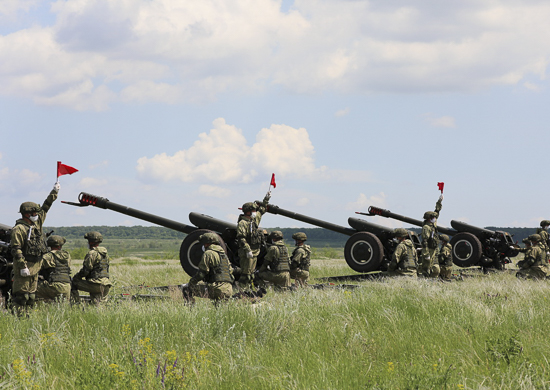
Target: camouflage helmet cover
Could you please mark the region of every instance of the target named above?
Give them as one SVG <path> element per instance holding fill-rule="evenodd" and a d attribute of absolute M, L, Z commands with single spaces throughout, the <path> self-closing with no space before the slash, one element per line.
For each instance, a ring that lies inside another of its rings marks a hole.
<path fill-rule="evenodd" d="M 444 234 L 441 234 L 440 237 L 441 240 L 447 242 L 449 242 L 449 236 Z"/>
<path fill-rule="evenodd" d="M 272 231 L 269 236 L 273 242 L 274 239 L 275 241 L 283 239 L 283 233 L 280 231 Z"/>
<path fill-rule="evenodd" d="M 550 220 L 544 220 L 540 222 L 540 226 L 542 227 L 546 226 L 550 226 Z"/>
<path fill-rule="evenodd" d="M 217 244 L 219 243 L 218 236 L 214 233 L 203 233 L 199 238 L 199 242 L 204 245 L 205 244 Z"/>
<path fill-rule="evenodd" d="M 102 234 L 96 231 L 91 231 L 93 232 L 89 232 L 84 235 L 84 238 L 91 242 L 95 242 L 99 243 L 103 241 Z"/>
<path fill-rule="evenodd" d="M 257 204 L 254 202 L 247 202 L 242 205 L 242 211 L 245 213 L 252 211 L 257 209 Z"/>
<path fill-rule="evenodd" d="M 433 218 L 437 218 L 437 214 L 433 211 L 428 211 L 424 213 L 423 219 L 428 220 Z"/>
<path fill-rule="evenodd" d="M 525 244 L 530 244 L 530 242 L 529 238 L 525 238 L 521 241 Z"/>
<path fill-rule="evenodd" d="M 47 241 L 47 245 L 50 247 L 61 246 L 65 244 L 66 243 L 66 239 L 64 237 L 57 235 L 52 235 L 48 237 Z"/>
<path fill-rule="evenodd" d="M 20 205 L 20 210 L 18 211 L 22 214 L 27 214 L 40 211 L 40 205 L 36 204 L 38 203 L 30 202 L 25 202 Z"/>
<path fill-rule="evenodd" d="M 397 237 L 403 238 L 404 237 L 408 237 L 408 233 L 406 229 L 402 228 L 395 228 L 393 234 L 394 232 L 394 236 Z"/>
<path fill-rule="evenodd" d="M 305 241 L 307 240 L 307 235 L 303 232 L 297 232 L 292 235 L 292 239 L 296 240 Z"/>
<path fill-rule="evenodd" d="M 527 238 L 531 241 L 537 242 L 541 240 L 541 236 L 538 234 L 533 234 L 531 235 Z"/>

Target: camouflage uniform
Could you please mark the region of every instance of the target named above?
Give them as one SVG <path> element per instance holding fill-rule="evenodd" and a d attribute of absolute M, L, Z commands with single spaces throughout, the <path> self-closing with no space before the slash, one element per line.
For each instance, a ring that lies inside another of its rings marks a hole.
<path fill-rule="evenodd" d="M 85 258 L 81 270 L 73 276 L 72 293 L 72 297 L 77 303 L 79 300 L 78 290 L 82 291 L 89 292 L 91 300 L 96 303 L 107 301 L 107 296 L 112 285 L 109 278 L 109 263 L 110 259 L 106 248 L 95 246 L 90 249 Z"/>
<path fill-rule="evenodd" d="M 452 273 L 453 262 L 452 259 L 452 248 L 451 244 L 447 242 L 442 245 L 440 250 L 438 259 L 440 267 L 440 277 L 446 280 L 450 280 Z"/>
<path fill-rule="evenodd" d="M 48 252 L 42 229 L 48 211 L 58 195 L 56 190 L 52 190 L 42 205 L 37 212 L 38 220 L 30 223 L 22 218 L 17 220 L 15 226 L 12 230 L 10 240 L 13 259 L 13 267 L 14 275 L 13 279 L 12 296 L 15 308 L 19 311 L 26 306 L 32 306 L 34 303 L 38 280 L 38 272 L 40 271 L 42 262 L 42 256 Z M 25 277 L 21 275 L 21 270 L 26 268 L 30 271 L 30 276 Z"/>
<path fill-rule="evenodd" d="M 389 276 L 407 276 L 416 278 L 417 274 L 417 252 L 415 247 L 410 239 L 406 238 L 398 244 L 393 254 L 386 274 Z"/>
<path fill-rule="evenodd" d="M 543 251 L 540 243 L 536 243 L 526 250 L 524 259 L 518 263 L 520 270 L 516 274 L 516 276 L 521 278 L 536 279 L 545 279 L 548 274 L 548 268 Z"/>
<path fill-rule="evenodd" d="M 290 287 L 290 262 L 288 250 L 283 241 L 284 240 L 279 240 L 270 245 L 269 247 L 258 275 L 261 279 L 273 283 L 276 287 L 285 288 Z"/>
<path fill-rule="evenodd" d="M 211 244 L 205 251 L 202 256 L 198 266 L 199 270 L 189 281 L 189 286 L 195 293 L 198 282 L 203 281 L 207 283 L 208 293 L 208 297 L 213 300 L 220 300 L 230 298 L 233 293 L 232 285 L 233 279 L 232 270 L 228 259 L 222 247 L 217 244 Z"/>
<path fill-rule="evenodd" d="M 548 231 L 544 229 L 541 227 L 542 228 L 538 228 L 536 234 L 539 234 L 541 238 L 540 244 L 543 251 L 544 257 L 547 263 L 550 261 L 548 254 L 550 252 L 549 243 L 549 235 Z"/>
<path fill-rule="evenodd" d="M 437 277 L 440 271 L 438 262 L 436 260 L 438 253 L 439 239 L 437 229 L 437 221 L 433 223 L 428 220 L 430 219 L 425 219 L 422 228 L 421 236 L 422 238 L 422 244 L 420 273 L 426 277 Z M 440 197 L 436 204 L 435 210 L 431 215 L 437 219 L 439 217 L 439 213 L 442 207 L 442 201 Z"/>
<path fill-rule="evenodd" d="M 44 273 L 44 280 L 39 281 L 37 290 L 36 297 L 48 300 L 54 300 L 59 298 L 68 300 L 70 297 L 71 287 L 70 270 L 71 258 L 69 253 L 64 250 L 53 250 L 43 256 L 43 261 L 41 274 Z"/>
<path fill-rule="evenodd" d="M 299 244 L 294 250 L 292 254 L 290 265 L 290 277 L 296 281 L 296 285 L 306 286 L 309 278 L 309 269 L 310 265 L 311 249 L 309 245 L 303 244 Z"/>
<path fill-rule="evenodd" d="M 261 246 L 264 241 L 263 231 L 258 228 L 263 214 L 265 214 L 267 205 L 270 197 L 268 193 L 264 199 L 261 205 L 256 207 L 256 215 L 254 219 L 243 214 L 239 219 L 236 238 L 237 238 L 239 245 L 238 253 L 241 272 L 241 276 L 239 282 L 245 287 L 252 288 L 252 283 L 253 275 L 256 269 L 257 259 L 261 249 Z M 252 252 L 252 258 L 248 257 L 248 252 Z"/>

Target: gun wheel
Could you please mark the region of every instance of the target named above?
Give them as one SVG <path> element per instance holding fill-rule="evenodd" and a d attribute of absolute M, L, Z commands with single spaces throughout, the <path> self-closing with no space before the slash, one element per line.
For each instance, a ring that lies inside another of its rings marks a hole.
<path fill-rule="evenodd" d="M 451 240 L 450 243 L 452 247 L 452 256 L 454 264 L 460 267 L 467 267 L 476 265 L 480 260 L 482 253 L 482 246 L 480 241 L 475 235 L 465 232 L 456 234 Z"/>
<path fill-rule="evenodd" d="M 344 253 L 345 259 L 350 268 L 358 272 L 369 272 L 379 270 L 383 256 L 383 247 L 381 242 L 374 234 L 367 232 L 359 232 L 352 235 L 345 244 Z"/>
<path fill-rule="evenodd" d="M 199 241 L 200 236 L 205 233 L 215 233 L 218 237 L 220 245 L 227 254 L 227 249 L 225 243 L 218 233 L 204 229 L 197 229 L 186 236 L 180 247 L 180 262 L 185 272 L 192 277 L 198 270 L 198 266 L 202 257 L 203 252 L 202 249 L 202 245 Z"/>

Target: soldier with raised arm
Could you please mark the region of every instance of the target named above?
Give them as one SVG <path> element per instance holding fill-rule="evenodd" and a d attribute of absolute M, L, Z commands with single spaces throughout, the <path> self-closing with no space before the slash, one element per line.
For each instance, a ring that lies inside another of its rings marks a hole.
<path fill-rule="evenodd" d="M 60 186 L 57 181 L 52 190 L 44 202 L 42 206 L 32 202 L 25 202 L 20 205 L 20 211 L 22 218 L 17 220 L 15 225 L 11 232 L 11 252 L 14 260 L 13 265 L 14 276 L 13 279 L 12 298 L 15 311 L 20 315 L 29 308 L 33 306 L 35 302 L 38 279 L 38 273 L 41 268 L 43 255 L 48 252 L 42 228 L 47 214 L 53 203 L 57 199 Z"/>
<path fill-rule="evenodd" d="M 423 220 L 424 218 L 421 235 L 422 240 L 421 263 L 419 270 L 419 273 L 426 277 L 431 277 L 435 278 L 439 276 L 440 270 L 437 259 L 439 243 L 439 238 L 437 228 L 437 221 L 442 205 L 443 195 L 441 195 L 436 203 L 435 210 L 424 213 Z"/>

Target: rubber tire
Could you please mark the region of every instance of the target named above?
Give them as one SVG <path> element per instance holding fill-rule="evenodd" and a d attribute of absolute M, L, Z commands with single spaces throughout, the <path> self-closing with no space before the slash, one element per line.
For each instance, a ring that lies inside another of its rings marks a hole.
<path fill-rule="evenodd" d="M 367 232 L 359 232 L 352 235 L 347 241 L 344 248 L 344 254 L 347 264 L 355 271 L 364 273 L 379 270 L 380 268 L 384 253 L 383 245 L 380 241 L 374 234 Z M 364 257 L 364 259 L 358 258 L 359 256 Z"/>
<path fill-rule="evenodd" d="M 452 249 L 452 255 L 453 263 L 460 267 L 468 267 L 477 265 L 481 259 L 482 253 L 482 245 L 478 238 L 473 234 L 465 232 L 461 232 L 453 236 L 450 242 Z"/>
<path fill-rule="evenodd" d="M 197 229 L 186 236 L 180 247 L 180 262 L 184 271 L 192 278 L 198 270 L 198 265 L 203 255 L 202 246 L 199 241 L 200 236 L 205 233 L 213 233 L 217 235 L 219 240 L 219 244 L 227 254 L 227 249 L 225 243 L 218 233 L 210 230 L 202 229 Z"/>

